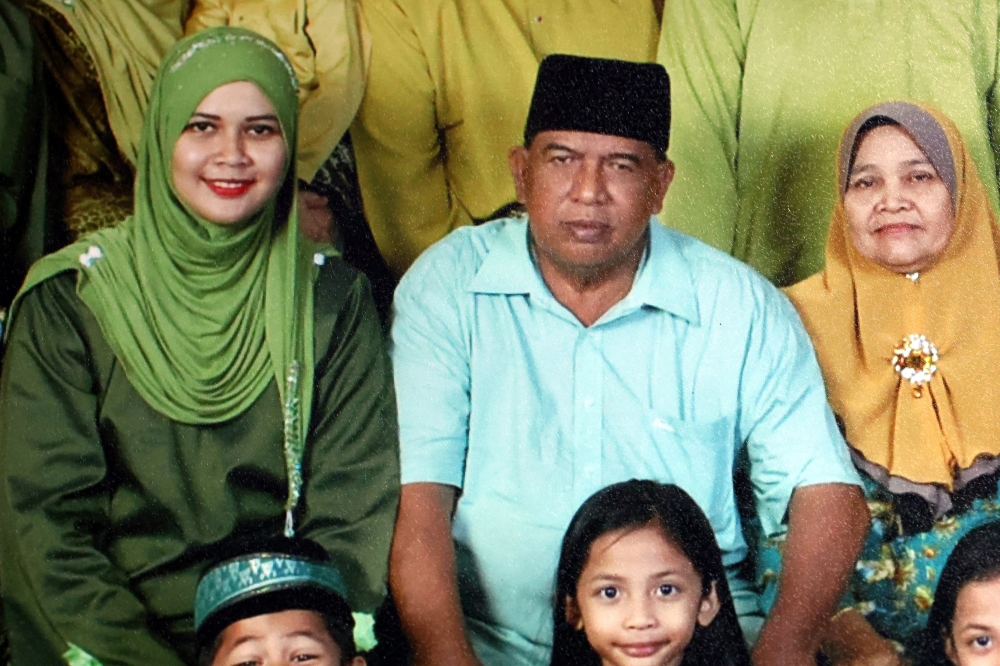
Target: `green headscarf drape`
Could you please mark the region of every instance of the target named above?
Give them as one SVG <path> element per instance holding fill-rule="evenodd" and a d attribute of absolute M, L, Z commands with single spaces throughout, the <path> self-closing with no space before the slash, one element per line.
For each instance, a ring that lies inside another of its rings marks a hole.
<path fill-rule="evenodd" d="M 164 58 L 153 86 L 140 143 L 133 216 L 117 227 L 98 232 L 36 263 L 11 310 L 12 324 L 20 297 L 40 282 L 66 270 L 78 270 L 78 295 L 94 314 L 132 385 L 153 408 L 178 422 L 207 425 L 228 420 L 247 410 L 273 379 L 277 380 L 284 408 L 286 457 L 289 475 L 289 511 L 286 531 L 292 531 L 291 513 L 297 503 L 301 480 L 300 466 L 312 399 L 313 373 L 313 250 L 298 239 L 294 171 L 298 105 L 295 75 L 286 57 L 269 41 L 244 29 L 225 27 L 204 31 L 177 43 Z M 200 218 L 178 198 L 170 172 L 174 145 L 202 99 L 217 87 L 233 81 L 253 81 L 275 106 L 288 151 L 286 176 L 277 196 L 246 223 L 222 227 Z"/>

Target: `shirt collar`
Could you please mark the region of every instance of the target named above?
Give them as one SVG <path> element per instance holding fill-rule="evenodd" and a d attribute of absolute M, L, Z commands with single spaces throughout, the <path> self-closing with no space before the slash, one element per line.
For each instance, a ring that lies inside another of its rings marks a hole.
<path fill-rule="evenodd" d="M 615 309 L 623 305 L 637 307 L 648 306 L 663 310 L 697 325 L 699 320 L 690 268 L 673 235 L 660 224 L 656 218 L 652 218 L 650 224 L 650 242 L 631 291 Z M 552 296 L 531 259 L 528 247 L 527 221 L 508 219 L 502 222 L 504 226 L 490 246 L 488 254 L 468 287 L 469 292 L 488 294 L 523 294 Z"/>

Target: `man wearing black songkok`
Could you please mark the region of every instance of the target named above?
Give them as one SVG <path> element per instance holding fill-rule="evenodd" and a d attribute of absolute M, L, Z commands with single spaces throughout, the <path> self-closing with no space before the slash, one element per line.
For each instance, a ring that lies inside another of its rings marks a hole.
<path fill-rule="evenodd" d="M 661 226 L 654 218 L 675 171 L 666 154 L 669 137 L 669 79 L 661 66 L 552 55 L 540 67 L 522 145 L 508 155 L 519 199 L 528 215 L 457 230 L 419 258 L 396 291 L 393 348 L 404 484 L 390 564 L 390 583 L 419 666 L 535 666 L 548 662 L 551 645 L 551 597 L 560 541 L 574 511 L 588 496 L 608 484 L 637 477 L 679 484 L 700 503 L 715 530 L 747 637 L 754 639 L 761 623 L 757 591 L 745 575 L 747 551 L 734 498 L 733 477 L 737 458 L 745 452 L 762 533 L 787 540 L 780 593 L 754 653 L 757 665 L 811 664 L 826 622 L 838 602 L 869 522 L 858 480 L 828 405 L 811 344 L 787 299 L 750 268 L 702 243 Z M 644 664 L 669 651 L 659 632 L 633 629 L 634 639 L 655 648 Z M 624 645 L 622 663 L 632 663 Z"/>

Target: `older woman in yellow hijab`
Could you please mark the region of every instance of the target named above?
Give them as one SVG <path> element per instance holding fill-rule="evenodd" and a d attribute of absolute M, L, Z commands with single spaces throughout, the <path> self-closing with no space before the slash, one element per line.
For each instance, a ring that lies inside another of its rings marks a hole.
<path fill-rule="evenodd" d="M 830 226 L 824 271 L 787 290 L 815 344 L 833 408 L 841 421 L 857 467 L 863 472 L 874 524 L 842 611 L 834 618 L 825 648 L 835 663 L 891 663 L 895 660 L 892 642 L 907 643 L 926 622 L 940 568 L 960 537 L 983 522 L 1000 518 L 997 488 L 1000 448 L 1000 377 L 990 365 L 1000 352 L 1000 265 L 997 223 L 978 173 L 954 124 L 938 112 L 905 102 L 888 102 L 864 110 L 845 131 L 839 155 L 839 197 Z"/>

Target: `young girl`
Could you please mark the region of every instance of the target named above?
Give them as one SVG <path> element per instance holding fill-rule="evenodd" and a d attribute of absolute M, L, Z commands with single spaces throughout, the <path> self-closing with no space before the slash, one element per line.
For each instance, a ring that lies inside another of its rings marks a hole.
<path fill-rule="evenodd" d="M 914 650 L 916 657 L 914 663 L 920 666 L 970 666 L 1000 664 L 1000 520 L 977 527 L 961 539 L 949 557 L 942 572 L 926 628 L 919 636 Z"/>
<path fill-rule="evenodd" d="M 639 663 L 650 666 L 750 666 L 750 659 L 737 619 L 719 549 L 708 520 L 693 499 L 680 488 L 651 481 L 632 480 L 607 487 L 590 497 L 576 513 L 564 537 L 557 575 L 552 666 L 622 666 Z"/>

